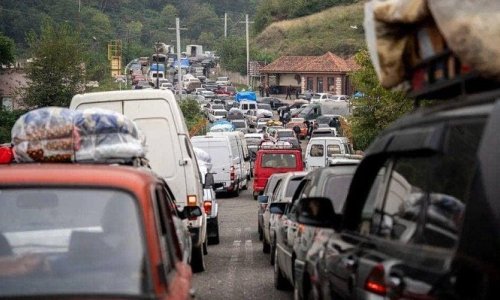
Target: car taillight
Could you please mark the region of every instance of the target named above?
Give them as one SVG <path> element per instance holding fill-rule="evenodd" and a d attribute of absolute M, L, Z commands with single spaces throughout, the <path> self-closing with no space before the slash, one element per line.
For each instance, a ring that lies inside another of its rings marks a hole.
<path fill-rule="evenodd" d="M 230 171 L 230 180 L 234 180 L 235 178 L 235 170 L 234 166 L 231 166 Z"/>
<path fill-rule="evenodd" d="M 207 215 L 211 215 L 212 206 L 212 202 L 210 201 L 204 201 L 204 208 L 205 212 Z"/>
<path fill-rule="evenodd" d="M 385 283 L 384 276 L 385 275 L 384 268 L 383 266 L 379 264 L 374 267 L 367 278 L 364 287 L 366 291 L 374 293 L 380 295 L 385 296 L 387 292 L 387 287 Z"/>
<path fill-rule="evenodd" d="M 197 196 L 195 195 L 188 195 L 187 198 L 187 205 L 190 206 L 196 206 L 197 202 Z"/>
<path fill-rule="evenodd" d="M 11 147 L 6 147 L 0 146 L 0 164 L 8 164 L 12 162 L 13 162 L 14 158 L 13 151 Z"/>

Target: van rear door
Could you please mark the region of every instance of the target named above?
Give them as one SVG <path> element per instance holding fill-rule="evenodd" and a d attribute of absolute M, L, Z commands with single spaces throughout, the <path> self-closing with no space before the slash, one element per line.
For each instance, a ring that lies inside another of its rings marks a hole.
<path fill-rule="evenodd" d="M 202 149 L 207 152 L 210 156 L 212 161 L 212 168 L 211 170 L 214 174 L 214 181 L 217 183 L 222 182 L 226 186 L 231 186 L 230 173 L 230 168 L 232 164 L 229 145 L 228 141 L 225 139 L 203 138 L 205 139 L 192 139 L 193 146 Z"/>
<path fill-rule="evenodd" d="M 306 150 L 306 161 L 307 169 L 310 170 L 326 166 L 326 149 L 325 140 L 321 139 L 322 140 L 314 140 L 309 143 Z"/>
<path fill-rule="evenodd" d="M 175 182 L 175 184 L 169 184 L 175 195 L 185 195 L 188 193 L 185 182 L 186 176 L 184 167 L 178 168 L 185 163 L 172 158 L 183 157 L 180 147 L 180 141 L 177 135 L 175 120 L 170 120 L 166 117 L 172 115 L 172 111 L 168 102 L 160 99 L 156 100 L 138 101 L 124 101 L 123 106 L 124 110 L 124 114 L 134 121 L 145 136 L 146 148 L 146 157 L 149 161 L 152 169 L 159 175 L 164 178 L 169 182 Z M 186 199 L 177 199 L 182 202 Z"/>

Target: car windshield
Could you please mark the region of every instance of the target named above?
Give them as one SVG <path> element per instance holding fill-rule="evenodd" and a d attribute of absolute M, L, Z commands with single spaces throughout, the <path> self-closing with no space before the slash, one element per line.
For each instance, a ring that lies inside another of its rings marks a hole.
<path fill-rule="evenodd" d="M 225 111 L 215 111 L 214 114 L 216 116 L 226 116 L 227 114 L 227 112 Z"/>
<path fill-rule="evenodd" d="M 295 137 L 295 135 L 293 131 L 288 131 L 288 130 L 286 131 L 279 131 L 277 132 L 278 138 L 289 137 Z"/>
<path fill-rule="evenodd" d="M 262 103 L 258 103 L 257 105 L 258 109 L 272 110 L 271 109 L 271 108 L 270 104 Z"/>
<path fill-rule="evenodd" d="M 262 157 L 262 161 L 261 166 L 265 168 L 296 168 L 296 161 L 295 154 L 289 153 L 264 153 Z"/>
<path fill-rule="evenodd" d="M 147 272 L 145 268 L 146 257 L 139 215 L 134 198 L 129 194 L 122 191 L 104 189 L 78 188 L 65 189 L 53 188 L 19 189 L 14 188 L 0 190 L 0 296 L 20 296 L 73 294 L 71 295 L 106 294 L 135 295 L 146 293 Z M 41 265 L 32 269 L 16 267 L 16 263 L 22 263 L 28 259 Z"/>
<path fill-rule="evenodd" d="M 321 97 L 321 95 L 319 94 L 314 94 L 312 97 L 312 99 L 320 99 Z"/>
<path fill-rule="evenodd" d="M 245 128 L 246 126 L 246 125 L 245 121 L 233 121 L 232 124 L 237 128 Z"/>
<path fill-rule="evenodd" d="M 212 107 L 214 109 L 224 109 L 224 106 L 221 104 L 213 104 Z"/>

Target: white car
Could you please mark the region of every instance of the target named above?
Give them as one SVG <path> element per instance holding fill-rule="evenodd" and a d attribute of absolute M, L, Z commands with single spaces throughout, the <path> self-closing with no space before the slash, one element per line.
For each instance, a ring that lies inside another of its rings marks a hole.
<path fill-rule="evenodd" d="M 172 83 L 166 82 L 164 82 L 160 84 L 160 89 L 164 90 L 169 89 L 169 90 L 173 90 L 173 86 Z"/>
<path fill-rule="evenodd" d="M 213 91 L 205 90 L 203 92 L 202 90 L 200 95 L 206 98 L 207 99 L 212 99 L 216 97 L 216 95 Z"/>
<path fill-rule="evenodd" d="M 321 103 L 327 101 L 333 101 L 334 99 L 334 95 L 327 93 L 314 93 L 312 97 L 310 103 Z"/>
<path fill-rule="evenodd" d="M 210 111 L 208 116 L 210 122 L 214 122 L 222 119 L 226 119 L 227 117 L 227 111 L 224 109 L 214 109 Z"/>
<path fill-rule="evenodd" d="M 349 101 L 349 96 L 345 95 L 333 95 L 332 98 L 332 100 L 337 102 L 344 101 L 346 102 Z"/>

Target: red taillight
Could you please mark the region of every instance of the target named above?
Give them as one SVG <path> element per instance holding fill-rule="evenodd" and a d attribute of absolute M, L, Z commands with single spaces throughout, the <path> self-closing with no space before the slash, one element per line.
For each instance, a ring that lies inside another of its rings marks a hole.
<path fill-rule="evenodd" d="M 235 180 L 235 170 L 234 166 L 231 166 L 230 171 L 230 179 L 231 181 Z"/>
<path fill-rule="evenodd" d="M 13 151 L 11 147 L 8 147 L 0 146 L 0 164 L 8 164 L 12 162 L 14 158 Z"/>
<path fill-rule="evenodd" d="M 204 201 L 204 208 L 205 212 L 207 215 L 211 215 L 212 206 L 212 202 L 210 201 Z"/>
<path fill-rule="evenodd" d="M 385 296 L 387 292 L 387 287 L 385 283 L 384 276 L 385 275 L 384 268 L 382 265 L 376 265 L 372 270 L 369 275 L 366 281 L 364 286 L 365 290 L 376 294 Z"/>

